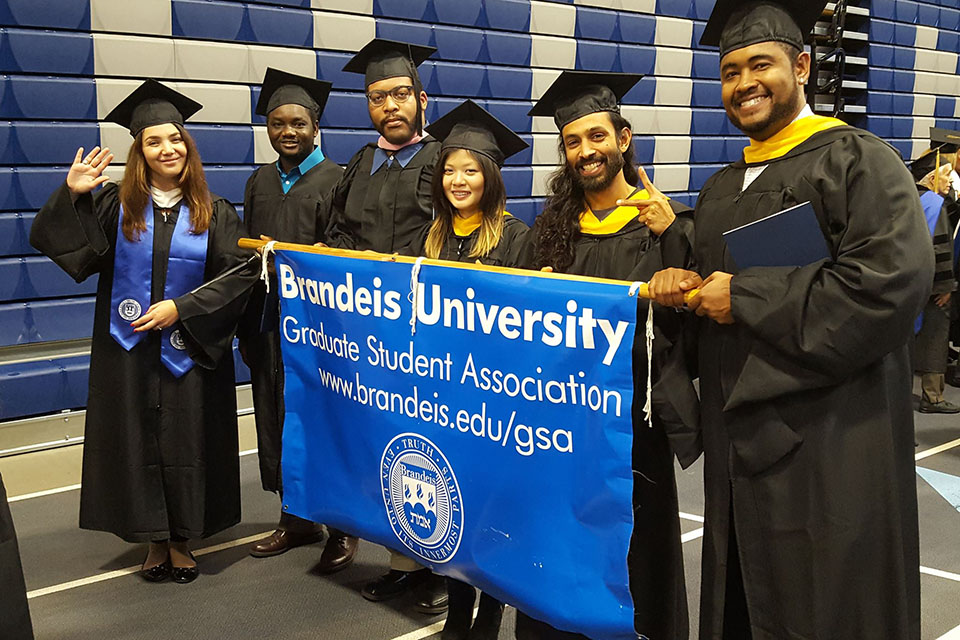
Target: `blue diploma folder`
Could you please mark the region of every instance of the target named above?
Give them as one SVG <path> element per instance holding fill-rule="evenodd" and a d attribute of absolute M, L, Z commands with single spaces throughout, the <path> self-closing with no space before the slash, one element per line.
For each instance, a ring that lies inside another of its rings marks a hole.
<path fill-rule="evenodd" d="M 805 202 L 772 215 L 723 233 L 730 254 L 739 269 L 754 267 L 800 267 L 831 257 L 827 244 L 817 220 L 815 212 L 810 202 Z"/>

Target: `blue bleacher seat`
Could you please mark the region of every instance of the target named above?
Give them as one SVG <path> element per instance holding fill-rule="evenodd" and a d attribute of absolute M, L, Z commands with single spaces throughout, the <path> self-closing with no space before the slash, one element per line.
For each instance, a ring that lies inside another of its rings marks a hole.
<path fill-rule="evenodd" d="M 866 125 L 866 129 L 883 139 L 887 139 L 891 137 L 892 129 L 892 116 L 868 115 L 865 117 Z"/>
<path fill-rule="evenodd" d="M 583 38 L 608 42 L 621 42 L 618 12 L 579 6 L 576 10 L 576 28 L 575 35 L 578 39 Z"/>
<path fill-rule="evenodd" d="M 506 99 L 530 99 L 532 83 L 532 74 L 531 69 L 499 67 L 492 66 L 487 68 L 487 84 L 489 88 L 490 95 Z"/>
<path fill-rule="evenodd" d="M 97 277 L 89 278 L 82 283 L 78 284 L 62 270 L 47 258 L 40 256 L 29 256 L 17 258 L 0 258 L 0 302 L 7 302 L 89 294 L 96 292 Z"/>
<path fill-rule="evenodd" d="M 910 0 L 896 0 L 894 10 L 895 8 L 895 18 L 898 22 L 909 23 L 916 23 L 918 12 L 918 4 Z"/>
<path fill-rule="evenodd" d="M 619 45 L 613 42 L 602 42 L 583 40 L 577 43 L 576 62 L 576 69 L 583 70 L 609 72 L 620 72 L 619 57 Z"/>
<path fill-rule="evenodd" d="M 692 208 L 695 206 L 697 198 L 697 193 L 685 192 L 679 193 L 671 193 L 669 197 L 678 202 Z"/>
<path fill-rule="evenodd" d="M 655 154 L 656 139 L 651 136 L 634 136 L 635 156 L 635 160 L 639 165 L 647 167 L 652 165 Z"/>
<path fill-rule="evenodd" d="M 436 17 L 440 24 L 450 24 L 474 27 L 481 27 L 486 25 L 484 8 L 481 2 L 464 2 L 460 0 L 433 0 L 433 6 Z"/>
<path fill-rule="evenodd" d="M 741 132 L 736 133 L 740 137 L 727 137 L 725 140 L 725 155 L 724 162 L 731 163 L 741 159 L 743 155 L 743 149 L 749 144 L 749 140 L 745 138 Z"/>
<path fill-rule="evenodd" d="M 727 118 L 724 110 L 712 109 L 701 109 L 695 108 L 692 110 L 691 123 L 691 135 L 695 136 L 706 135 L 722 135 L 726 130 L 726 124 Z"/>
<path fill-rule="evenodd" d="M 337 91 L 346 89 L 364 91 L 364 74 L 349 73 L 342 71 L 343 66 L 352 58 L 352 54 L 318 50 L 317 55 L 317 78 L 333 83 Z"/>
<path fill-rule="evenodd" d="M 89 150 L 99 144 L 99 129 L 96 123 L 68 123 L 20 122 L 0 122 L 0 139 L 4 139 L 5 144 L 0 145 L 0 164 L 67 164 L 71 162 L 79 146 Z M 9 131 L 9 136 L 4 135 L 3 131 Z"/>
<path fill-rule="evenodd" d="M 622 42 L 637 44 L 653 44 L 655 39 L 656 27 L 656 20 L 655 16 L 645 14 L 622 12 L 619 17 L 619 26 Z"/>
<path fill-rule="evenodd" d="M 619 44 L 619 52 L 620 68 L 625 73 L 653 74 L 656 61 L 656 52 L 654 48 L 650 46 L 623 44 Z"/>
<path fill-rule="evenodd" d="M 700 44 L 706 25 L 706 23 L 700 22 L 694 22 L 693 25 L 691 41 L 691 47 L 696 48 L 704 49 L 709 51 L 714 49 L 714 47 L 702 46 Z"/>
<path fill-rule="evenodd" d="M 726 159 L 725 138 L 721 137 L 703 136 L 698 136 L 691 139 L 690 158 L 690 163 L 713 163 L 724 162 Z"/>
<path fill-rule="evenodd" d="M 910 159 L 911 157 L 913 145 L 913 141 L 909 139 L 887 139 L 886 141 L 894 147 L 905 161 Z"/>
<path fill-rule="evenodd" d="M 530 24 L 530 3 L 526 0 L 483 0 L 485 12 L 486 24 L 490 28 L 523 33 L 528 32 Z"/>
<path fill-rule="evenodd" d="M 938 27 L 940 18 L 940 9 L 939 7 L 924 3 L 918 3 L 917 24 L 933 27 Z"/>
<path fill-rule="evenodd" d="M 889 114 L 893 113 L 893 93 L 882 91 L 868 91 L 867 96 L 867 108 L 869 113 L 874 114 Z"/>
<path fill-rule="evenodd" d="M 525 133 L 530 132 L 532 125 L 532 118 L 527 115 L 532 105 L 530 101 L 509 101 L 492 99 L 479 101 L 480 104 L 509 128 L 518 133 Z"/>
<path fill-rule="evenodd" d="M 939 118 L 941 117 L 950 118 L 954 116 L 956 112 L 956 105 L 957 99 L 953 97 L 946 97 L 938 96 L 936 101 L 935 116 Z"/>
<path fill-rule="evenodd" d="M 692 74 L 694 78 L 702 79 L 717 80 L 719 77 L 719 53 L 711 51 L 699 51 L 695 50 L 693 53 Z"/>
<path fill-rule="evenodd" d="M 893 89 L 897 92 L 911 93 L 914 91 L 915 83 L 915 75 L 913 71 L 897 70 L 893 70 Z"/>
<path fill-rule="evenodd" d="M 960 34 L 955 31 L 949 31 L 942 29 L 939 32 L 937 47 L 939 50 L 953 52 L 960 50 Z"/>
<path fill-rule="evenodd" d="M 490 62 L 494 64 L 502 64 L 520 66 L 529 66 L 531 57 L 532 43 L 530 35 L 488 31 L 485 35 L 485 42 L 487 54 Z"/>
<path fill-rule="evenodd" d="M 893 44 L 895 40 L 895 23 L 877 19 L 873 19 L 869 21 L 869 39 L 872 43 L 889 44 Z"/>
<path fill-rule="evenodd" d="M 2 28 L 0 32 L 0 72 L 16 73 L 20 72 L 61 74 L 66 75 L 93 75 L 93 41 L 90 33 L 74 33 Z"/>
<path fill-rule="evenodd" d="M 246 11 L 253 42 L 300 47 L 313 47 L 313 14 L 309 11 L 298 11 L 291 9 L 283 9 L 261 6 L 250 5 Z"/>
<path fill-rule="evenodd" d="M 623 104 L 640 105 L 653 105 L 656 93 L 656 78 L 652 76 L 645 76 L 633 87 L 625 94 L 622 100 Z"/>
<path fill-rule="evenodd" d="M 894 65 L 894 51 L 896 47 L 878 44 L 872 44 L 869 48 L 869 65 L 875 67 L 892 68 Z"/>
<path fill-rule="evenodd" d="M 89 31 L 90 27 L 90 3 L 73 0 L 45 0 L 41 2 L 34 0 L 4 0 L 0 5 L 0 25 L 37 27 Z"/>
<path fill-rule="evenodd" d="M 524 222 L 529 226 L 532 226 L 537 216 L 543 208 L 543 198 L 512 198 L 507 201 L 506 208 L 513 216 L 518 218 Z"/>
<path fill-rule="evenodd" d="M 246 7 L 241 3 L 212 0 L 171 0 L 172 32 L 174 36 L 182 36 L 227 42 L 253 40 L 245 17 Z"/>
<path fill-rule="evenodd" d="M 916 43 L 916 26 L 912 24 L 898 23 L 891 23 L 893 26 L 894 35 L 892 44 L 897 46 L 914 47 Z"/>
<path fill-rule="evenodd" d="M 687 17 L 690 11 L 691 5 L 691 0 L 657 0 L 656 7 L 656 14 L 659 15 L 679 17 Z"/>
<path fill-rule="evenodd" d="M 942 30 L 955 32 L 960 30 L 960 10 L 954 6 L 944 6 L 940 8 L 939 24 Z"/>
<path fill-rule="evenodd" d="M 227 125 L 209 125 L 191 124 L 190 131 L 196 141 L 201 157 L 205 163 L 228 164 L 254 164 L 254 133 L 252 127 L 244 125 L 235 126 Z"/>
<path fill-rule="evenodd" d="M 722 106 L 721 99 L 721 90 L 720 83 L 716 82 L 701 80 L 694 80 L 693 83 L 691 107 L 718 107 Z"/>
<path fill-rule="evenodd" d="M 93 120 L 97 118 L 96 87 L 93 79 L 79 78 L 56 78 L 25 76 L 0 76 L 0 118 Z"/>
<path fill-rule="evenodd" d="M 436 121 L 451 111 L 463 102 L 461 98 L 435 97 L 428 102 L 427 115 L 427 123 Z"/>
<path fill-rule="evenodd" d="M 694 0 L 691 6 L 691 12 L 690 17 L 699 20 L 708 20 L 715 5 L 715 0 Z"/>
<path fill-rule="evenodd" d="M 374 0 L 373 12 L 374 16 L 391 18 L 408 19 L 426 22 L 437 22 L 432 0 Z"/>
<path fill-rule="evenodd" d="M 5 420 L 61 411 L 85 406 L 87 397 L 89 356 L 77 356 L 24 363 L 19 363 L 0 366 L 0 377 L 3 381 L 0 391 L 0 420 Z"/>
<path fill-rule="evenodd" d="M 241 166 L 230 166 L 214 165 L 204 167 L 209 189 L 213 193 L 227 199 L 230 203 L 239 203 L 243 202 L 245 184 L 250 175 L 256 167 L 251 165 Z"/>
<path fill-rule="evenodd" d="M 404 22 L 396 20 L 385 20 L 377 20 L 376 29 L 377 37 L 381 38 L 401 41 L 426 46 L 434 46 L 434 39 L 432 26 L 428 24 L 421 24 L 410 22 Z"/>
<path fill-rule="evenodd" d="M 688 183 L 688 189 L 693 192 L 699 192 L 708 179 L 725 165 L 723 164 L 701 164 L 699 165 L 691 165 Z"/>
<path fill-rule="evenodd" d="M 486 66 L 457 63 L 438 62 L 434 66 L 434 72 L 431 85 L 427 90 L 428 94 L 432 92 L 438 95 L 451 96 L 459 96 L 472 98 L 479 97 L 491 97 L 490 89 L 486 86 Z"/>
<path fill-rule="evenodd" d="M 53 167 L 20 166 L 0 169 L 0 210 L 14 211 L 33 210 L 38 209 L 44 204 L 51 194 L 65 179 L 69 166 Z M 67 161 L 73 161 L 71 156 Z"/>
<path fill-rule="evenodd" d="M 521 198 L 531 196 L 533 172 L 532 168 L 528 167 L 511 167 L 509 166 L 502 169 L 502 175 L 508 197 Z"/>
<path fill-rule="evenodd" d="M 892 91 L 894 87 L 894 74 L 892 70 L 886 69 L 869 68 L 867 72 L 867 79 L 868 85 L 872 90 L 887 91 Z"/>
<path fill-rule="evenodd" d="M 367 105 L 367 100 L 363 94 L 339 92 L 335 91 L 331 93 L 320 120 L 321 127 L 362 128 L 371 127 Z"/>
<path fill-rule="evenodd" d="M 459 27 L 451 27 L 440 25 L 436 25 L 433 30 L 435 46 L 439 49 L 434 57 L 443 60 L 451 60 L 478 63 L 488 62 L 484 45 L 484 32 L 478 29 Z"/>
<path fill-rule="evenodd" d="M 895 115 L 901 115 L 913 113 L 914 103 L 914 98 L 912 94 L 893 93 L 895 94 L 891 94 L 891 109 L 888 113 Z"/>
<path fill-rule="evenodd" d="M 871 18 L 879 18 L 889 20 L 896 20 L 896 13 L 895 0 L 872 0 L 870 6 Z"/>
<path fill-rule="evenodd" d="M 249 4 L 255 4 L 278 5 L 299 8 L 311 8 L 311 0 L 249 0 Z"/>
<path fill-rule="evenodd" d="M 916 49 L 913 47 L 898 47 L 894 46 L 894 67 L 900 69 L 909 70 L 914 69 L 916 56 Z"/>
<path fill-rule="evenodd" d="M 373 129 L 361 130 L 347 130 L 325 129 L 320 132 L 324 155 L 341 165 L 346 165 L 352 157 L 358 151 L 366 144 L 377 140 L 377 134 Z"/>
<path fill-rule="evenodd" d="M 80 298 L 0 304 L 0 347 L 13 345 L 52 341 L 81 339 L 90 337 L 92 330 L 95 298 L 91 296 Z"/>
<path fill-rule="evenodd" d="M 27 213 L 9 212 L 11 213 L 0 213 L 0 257 L 6 257 L 33 254 L 38 253 L 29 244 L 29 229 L 36 214 L 32 212 Z"/>
<path fill-rule="evenodd" d="M 531 166 L 533 159 L 533 136 L 529 134 L 521 135 L 521 137 L 528 145 L 528 147 L 522 151 L 509 158 L 505 161 L 505 165 L 518 166 L 523 166 L 527 167 Z"/>

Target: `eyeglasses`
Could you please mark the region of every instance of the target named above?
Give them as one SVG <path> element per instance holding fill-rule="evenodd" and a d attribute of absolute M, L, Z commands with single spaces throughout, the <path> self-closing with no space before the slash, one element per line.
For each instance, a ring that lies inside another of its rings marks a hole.
<path fill-rule="evenodd" d="M 395 103 L 401 103 L 405 102 L 413 95 L 414 87 L 409 85 L 400 85 L 388 91 L 378 90 L 372 91 L 366 94 L 368 101 L 371 105 L 379 107 L 383 105 L 386 99 L 389 94 Z"/>

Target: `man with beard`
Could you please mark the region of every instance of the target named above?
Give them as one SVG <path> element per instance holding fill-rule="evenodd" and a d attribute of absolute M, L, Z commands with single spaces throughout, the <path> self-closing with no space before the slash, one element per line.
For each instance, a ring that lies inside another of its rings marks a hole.
<path fill-rule="evenodd" d="M 545 208 L 534 224 L 534 267 L 564 273 L 624 280 L 647 280 L 655 271 L 670 266 L 692 269 L 693 224 L 690 208 L 671 201 L 665 207 L 638 215 L 636 208 L 618 203 L 648 199 L 652 188 L 642 168 L 637 167 L 630 123 L 621 116 L 618 101 L 640 79 L 639 75 L 564 71 L 535 106 L 529 115 L 552 116 L 560 132 L 560 153 L 564 163 L 551 176 Z M 633 349 L 634 402 L 632 407 L 633 435 L 634 504 L 637 511 L 628 558 L 629 584 L 634 604 L 636 633 L 659 640 L 684 639 L 689 635 L 672 446 L 686 467 L 700 454 L 696 437 L 697 397 L 682 361 L 683 351 L 678 314 L 662 308 L 656 312 L 653 363 L 653 420 L 651 429 L 643 412 L 647 370 L 647 357 L 643 331 L 638 329 Z M 518 610 L 516 628 L 517 640 L 574 639 L 584 636 L 561 631 Z M 646 318 L 648 301 L 638 302 L 638 318 Z"/>
<path fill-rule="evenodd" d="M 373 126 L 380 134 L 380 139 L 361 148 L 349 162 L 332 195 L 328 244 L 334 247 L 392 253 L 407 246 L 432 219 L 431 180 L 441 143 L 422 133 L 427 99 L 416 68 L 437 49 L 376 38 L 360 50 L 344 67 L 343 71 L 364 74 L 369 113 Z M 390 571 L 362 588 L 362 595 L 370 601 L 390 600 L 417 586 L 416 610 L 430 614 L 443 613 L 447 608 L 447 596 L 444 579 L 410 559 L 391 550 Z M 332 530 L 332 541 L 347 535 Z"/>
<path fill-rule="evenodd" d="M 696 206 L 696 258 L 702 275 L 676 270 L 658 274 L 649 284 L 657 302 L 676 305 L 684 291 L 701 288 L 690 304 L 699 317 L 699 361 L 705 494 L 700 638 L 755 639 L 805 639 L 920 638 L 919 545 L 910 364 L 907 345 L 916 318 L 928 296 L 934 272 L 933 250 L 914 182 L 894 149 L 868 132 L 813 114 L 805 104 L 803 87 L 810 79 L 811 60 L 803 45 L 826 2 L 750 2 L 718 0 L 700 44 L 719 45 L 722 98 L 729 119 L 752 140 L 741 159 L 710 177 Z M 810 201 L 832 257 L 800 266 L 736 267 L 721 233 Z"/>
<path fill-rule="evenodd" d="M 318 122 L 332 85 L 326 82 L 267 68 L 255 113 L 266 117 L 267 131 L 271 144 L 279 156 L 278 161 L 256 169 L 247 182 L 244 200 L 244 225 L 248 236 L 274 239 L 285 242 L 311 244 L 323 240 L 328 220 L 317 213 L 326 211 L 325 202 L 343 171 L 336 163 L 325 157 L 315 141 L 319 132 Z M 257 283 L 238 332 L 241 355 L 250 368 L 257 432 L 261 480 L 264 490 L 283 494 L 280 463 L 283 420 L 283 366 L 280 347 L 278 287 L 274 279 L 268 296 L 264 283 Z M 319 525 L 282 512 L 276 532 L 252 545 L 250 552 L 255 557 L 275 556 L 294 547 L 318 541 L 322 533 Z M 356 547 L 356 539 L 340 539 L 326 546 L 318 568 L 327 574 L 352 562 Z"/>

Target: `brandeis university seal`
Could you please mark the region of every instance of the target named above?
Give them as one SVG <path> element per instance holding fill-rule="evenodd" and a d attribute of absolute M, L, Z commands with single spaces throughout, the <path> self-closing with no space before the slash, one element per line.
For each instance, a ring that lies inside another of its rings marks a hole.
<path fill-rule="evenodd" d="M 136 299 L 128 298 L 120 302 L 118 306 L 118 312 L 121 318 L 126 321 L 133 321 L 140 317 L 142 309 L 140 304 Z"/>
<path fill-rule="evenodd" d="M 417 556 L 433 563 L 445 563 L 453 558 L 460 545 L 463 523 L 463 508 L 458 482 L 447 459 L 434 443 L 418 434 L 406 433 L 394 437 L 384 450 L 380 466 L 383 497 L 387 515 L 392 529 L 402 544 Z"/>

